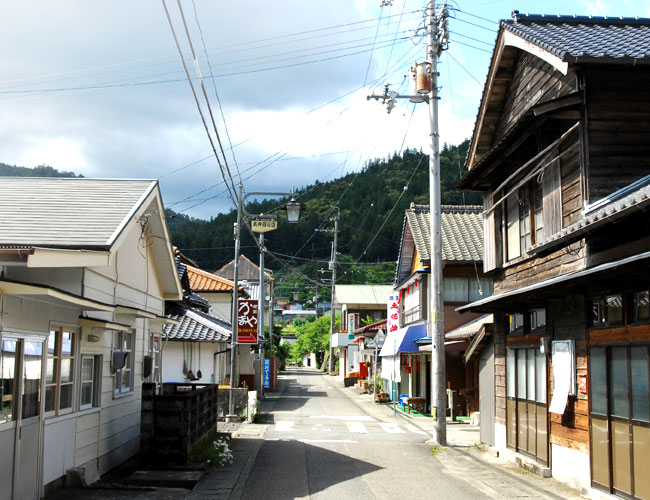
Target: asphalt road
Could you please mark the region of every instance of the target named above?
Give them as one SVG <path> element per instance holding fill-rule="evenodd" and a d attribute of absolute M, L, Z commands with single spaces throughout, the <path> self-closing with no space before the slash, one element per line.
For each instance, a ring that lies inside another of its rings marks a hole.
<path fill-rule="evenodd" d="M 372 417 L 339 389 L 330 377 L 305 369 L 297 369 L 282 377 L 279 395 L 270 399 L 272 410 L 265 414 L 266 431 L 264 439 L 244 488 L 242 498 L 248 500 L 271 499 L 404 499 L 461 498 L 476 499 L 491 498 L 472 485 L 470 480 L 458 474 L 449 475 L 435 458 L 433 446 L 425 442 L 428 437 L 423 431 L 401 419 L 394 419 L 374 413 Z"/>

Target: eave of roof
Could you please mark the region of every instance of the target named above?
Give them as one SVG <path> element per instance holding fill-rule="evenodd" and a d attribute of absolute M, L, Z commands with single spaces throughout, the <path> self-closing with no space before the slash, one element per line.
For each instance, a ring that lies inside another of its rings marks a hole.
<path fill-rule="evenodd" d="M 479 160 L 477 156 L 478 142 L 489 102 L 492 85 L 498 73 L 504 51 L 508 47 L 524 50 L 547 61 L 566 75 L 568 64 L 626 64 L 631 65 L 650 64 L 650 19 L 565 16 L 523 15 L 514 10 L 512 20 L 503 20 L 500 25 L 492 55 L 467 158 L 468 174 L 459 184 L 459 189 L 473 188 L 473 178 L 478 172 L 472 172 Z M 609 30 L 614 33 L 598 33 L 594 36 L 593 30 Z"/>

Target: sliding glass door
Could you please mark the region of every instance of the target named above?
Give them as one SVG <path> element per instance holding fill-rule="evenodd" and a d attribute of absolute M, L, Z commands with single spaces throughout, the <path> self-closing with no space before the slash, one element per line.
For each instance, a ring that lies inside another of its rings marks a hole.
<path fill-rule="evenodd" d="M 547 408 L 547 373 L 546 356 L 535 348 L 519 348 L 517 349 L 507 349 L 506 391 L 507 429 L 507 442 L 508 446 L 518 451 L 536 458 L 541 463 L 548 464 L 548 431 Z"/>
<path fill-rule="evenodd" d="M 650 500 L 650 415 L 649 389 L 650 357 L 648 345 L 594 347 L 590 348 L 591 450 L 592 484 L 622 496 Z"/>

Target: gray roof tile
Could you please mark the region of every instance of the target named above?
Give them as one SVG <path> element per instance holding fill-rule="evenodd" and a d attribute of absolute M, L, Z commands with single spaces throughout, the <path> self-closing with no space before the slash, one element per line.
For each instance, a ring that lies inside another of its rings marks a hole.
<path fill-rule="evenodd" d="M 151 180 L 60 178 L 0 177 L 0 245 L 18 245 L 83 248 L 106 248 L 110 246 L 115 232 L 128 218 L 131 212 L 158 183 Z"/>
<path fill-rule="evenodd" d="M 585 62 L 609 62 L 650 63 L 650 19 L 636 18 L 617 18 L 574 16 L 552 16 L 520 14 L 515 10 L 512 20 L 502 21 L 503 28 L 540 47 L 557 56 L 566 62 L 574 63 Z"/>
<path fill-rule="evenodd" d="M 175 325 L 167 325 L 163 326 L 163 331 L 169 340 L 195 341 L 216 342 L 227 342 L 231 337 L 231 325 L 214 317 L 196 310 L 186 308 L 182 308 L 176 313 L 168 316 L 172 319 L 179 320 L 181 324 Z"/>
<path fill-rule="evenodd" d="M 476 206 L 443 206 L 441 212 L 442 261 L 479 262 L 483 260 L 483 234 L 482 207 Z M 415 205 L 406 210 L 406 218 L 421 260 L 430 261 L 430 213 L 428 205 Z"/>

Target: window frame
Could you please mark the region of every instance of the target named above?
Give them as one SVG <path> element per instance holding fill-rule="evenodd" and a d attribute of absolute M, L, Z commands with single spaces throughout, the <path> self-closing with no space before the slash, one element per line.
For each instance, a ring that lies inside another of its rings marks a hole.
<path fill-rule="evenodd" d="M 76 392 L 76 363 L 78 359 L 77 351 L 79 343 L 79 331 L 73 328 L 62 326 L 52 326 L 48 336 L 44 343 L 45 371 L 45 391 L 43 396 L 44 400 L 44 418 L 49 418 L 68 414 L 73 412 L 76 404 L 75 396 Z M 61 406 L 61 390 L 62 386 L 70 386 L 70 406 L 62 409 Z M 61 381 L 63 360 L 70 360 L 70 380 L 64 383 Z M 62 349 L 63 333 L 71 333 L 71 342 L 70 353 L 64 355 Z M 47 411 L 47 397 L 49 388 L 54 388 L 53 403 L 53 409 Z M 49 371 L 49 360 L 52 359 L 53 375 L 52 373 L 53 381 L 48 383 Z M 54 343 L 53 354 L 50 354 L 49 347 L 49 340 L 52 336 L 54 333 Z"/>
<path fill-rule="evenodd" d="M 626 313 L 627 293 L 619 292 L 589 298 L 588 301 L 589 306 L 587 309 L 588 319 L 587 323 L 589 328 L 592 329 L 618 327 L 626 326 Z M 607 300 L 618 296 L 620 297 L 621 303 L 621 311 L 620 320 L 611 320 L 608 313 Z M 594 322 L 594 307 L 599 304 L 598 322 Z"/>
<path fill-rule="evenodd" d="M 134 392 L 134 360 L 133 360 L 135 349 L 135 333 L 131 330 L 126 331 L 114 331 L 112 353 L 118 351 L 127 352 L 125 367 L 117 369 L 113 369 L 113 376 L 114 380 L 113 387 L 113 397 L 116 398 L 127 396 Z M 128 383 L 125 388 L 123 381 L 125 373 L 128 378 Z M 130 346 L 126 339 L 128 334 L 130 341 Z"/>
<path fill-rule="evenodd" d="M 161 373 L 162 365 L 162 333 L 158 332 L 151 332 L 149 338 L 149 352 L 152 358 L 152 372 L 148 381 L 158 384 L 162 383 Z"/>
<path fill-rule="evenodd" d="M 528 255 L 530 248 L 544 239 L 544 214 L 543 187 L 542 183 L 532 180 L 519 188 L 506 199 L 505 221 L 506 225 L 505 238 L 505 262 L 510 263 Z M 516 207 L 511 205 L 516 202 Z"/>
<path fill-rule="evenodd" d="M 79 410 L 81 411 L 95 408 L 100 406 L 102 370 L 102 356 L 100 355 L 87 353 L 81 353 L 79 357 L 79 373 L 78 394 Z M 84 380 L 83 375 L 83 365 L 85 359 L 92 359 L 93 363 L 92 373 L 90 380 Z M 91 382 L 91 403 L 83 403 L 83 386 Z"/>

